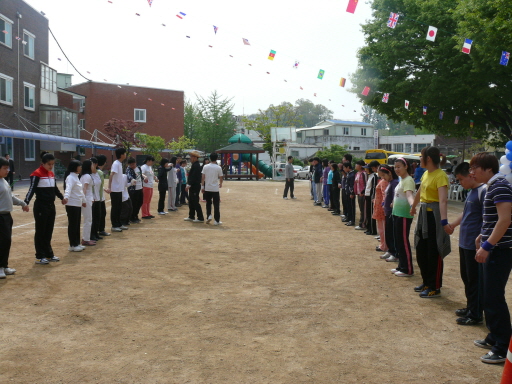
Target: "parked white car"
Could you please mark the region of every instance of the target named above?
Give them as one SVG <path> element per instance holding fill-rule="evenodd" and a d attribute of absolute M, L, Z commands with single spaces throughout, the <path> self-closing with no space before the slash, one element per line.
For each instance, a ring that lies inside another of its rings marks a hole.
<path fill-rule="evenodd" d="M 297 172 L 297 178 L 300 179 L 308 179 L 309 177 L 310 167 L 309 165 L 302 168 L 302 169 Z"/>

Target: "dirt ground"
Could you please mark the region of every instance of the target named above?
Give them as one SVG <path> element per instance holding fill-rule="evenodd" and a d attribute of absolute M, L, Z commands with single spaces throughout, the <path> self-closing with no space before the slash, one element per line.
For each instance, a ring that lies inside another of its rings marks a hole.
<path fill-rule="evenodd" d="M 53 248 L 62 261 L 48 265 L 34 265 L 32 213 L 23 213 L 18 206 L 13 214 L 15 225 L 10 264 L 18 273 L 0 281 L 2 308 L 0 312 L 0 383 L 383 383 L 499 383 L 504 366 L 484 365 L 478 358 L 487 352 L 473 345 L 473 340 L 486 336 L 485 326 L 467 327 L 456 325 L 453 310 L 466 306 L 462 282 L 459 276 L 457 243 L 458 229 L 452 238 L 452 253 L 446 258 L 444 285 L 441 298 L 421 300 L 412 288 L 420 283 L 419 268 L 413 278 L 397 278 L 388 271 L 396 265 L 379 259 L 376 240 L 344 225 L 324 209 L 311 205 L 308 181 L 296 182 L 296 200 L 282 200 L 283 183 L 268 181 L 227 181 L 221 191 L 221 227 L 184 222 L 188 208 L 135 225 L 122 233 L 116 233 L 80 253 L 67 252 L 67 220 L 63 206 L 58 202 Z M 449 218 L 456 216 L 462 209 L 462 203 L 449 203 Z M 151 213 L 156 214 L 157 192 L 155 188 Z M 27 187 L 14 191 L 24 197 Z"/>

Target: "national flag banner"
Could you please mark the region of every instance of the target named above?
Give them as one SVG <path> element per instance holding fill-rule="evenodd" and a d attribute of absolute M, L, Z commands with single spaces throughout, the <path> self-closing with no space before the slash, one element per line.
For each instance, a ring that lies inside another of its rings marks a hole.
<path fill-rule="evenodd" d="M 407 109 L 409 109 L 409 101 L 407 100 L 405 100 L 404 107 Z"/>
<path fill-rule="evenodd" d="M 21 38 L 17 36 L 14 38 L 19 41 L 21 40 Z"/>
<path fill-rule="evenodd" d="M 150 98 L 148 98 L 148 101 L 152 101 L 152 99 Z"/>
<path fill-rule="evenodd" d="M 474 126 L 474 121 L 472 120 L 470 120 L 470 128 L 473 128 Z"/>
<path fill-rule="evenodd" d="M 61 58 L 58 58 L 58 61 L 62 61 Z"/>
<path fill-rule="evenodd" d="M 119 88 L 123 88 L 119 85 L 117 87 Z"/>
<path fill-rule="evenodd" d="M 178 18 L 183 19 L 183 16 L 186 16 L 186 14 L 182 12 L 178 12 L 180 13 L 176 15 Z"/>
<path fill-rule="evenodd" d="M 465 39 L 464 44 L 463 42 L 462 52 L 468 54 L 470 54 L 471 49 L 472 45 L 472 40 L 468 39 Z"/>
<path fill-rule="evenodd" d="M 345 87 L 346 83 L 346 78 L 341 78 L 340 81 L 340 87 Z"/>
<path fill-rule="evenodd" d="M 315 98 L 317 95 L 315 92 L 314 94 Z"/>
<path fill-rule="evenodd" d="M 293 68 L 296 69 L 297 69 L 299 65 L 299 61 L 295 61 Z"/>
<path fill-rule="evenodd" d="M 429 27 L 426 38 L 428 40 L 434 42 L 436 38 L 438 29 L 436 27 L 430 26 Z"/>
<path fill-rule="evenodd" d="M 300 85 L 300 89 L 303 90 L 303 87 L 301 86 Z"/>
<path fill-rule="evenodd" d="M 317 77 L 319 79 L 323 79 L 325 72 L 324 70 L 320 69 Z"/>
<path fill-rule="evenodd" d="M 362 95 L 367 96 L 368 96 L 368 95 L 370 91 L 370 87 L 366 86 L 365 86 L 362 92 Z"/>
<path fill-rule="evenodd" d="M 399 18 L 399 14 L 397 13 L 392 13 L 391 11 L 387 24 L 388 27 L 394 29 L 396 26 Z"/>
<path fill-rule="evenodd" d="M 500 61 L 500 65 L 502 65 L 507 66 L 509 61 L 510 56 L 510 52 L 502 51 L 502 55 Z"/>
<path fill-rule="evenodd" d="M 243 41 L 244 45 L 250 45 L 249 41 L 248 40 L 248 39 L 243 38 Z"/>
<path fill-rule="evenodd" d="M 389 93 L 384 93 L 383 95 L 382 102 L 384 103 L 388 103 L 389 97 Z"/>
<path fill-rule="evenodd" d="M 427 115 L 427 106 L 423 106 L 423 115 Z"/>
<path fill-rule="evenodd" d="M 218 30 L 218 27 L 214 25 L 213 27 L 214 29 L 214 33 L 216 34 Z"/>
<path fill-rule="evenodd" d="M 163 103 L 161 103 L 161 106 L 165 106 L 165 104 Z"/>
<path fill-rule="evenodd" d="M 138 13 L 134 13 L 138 16 L 142 16 Z"/>
<path fill-rule="evenodd" d="M 149 6 L 151 7 L 153 0 L 148 0 Z"/>
<path fill-rule="evenodd" d="M 269 54 L 268 59 L 273 61 L 275 57 L 276 51 L 272 50 L 271 50 Z"/>
<path fill-rule="evenodd" d="M 348 6 L 347 7 L 346 12 L 354 14 L 358 3 L 358 0 L 349 0 Z"/>
<path fill-rule="evenodd" d="M 137 92 L 133 92 L 134 95 L 137 95 Z"/>
<path fill-rule="evenodd" d="M 458 124 L 459 122 L 459 116 L 456 116 L 455 118 L 455 122 L 453 123 Z"/>
<path fill-rule="evenodd" d="M 8 34 L 8 31 L 6 30 L 2 30 L 2 33 L 7 34 Z"/>
<path fill-rule="evenodd" d="M 442 112 L 441 110 L 439 113 L 439 119 L 442 120 L 443 120 L 444 114 L 443 110 Z"/>

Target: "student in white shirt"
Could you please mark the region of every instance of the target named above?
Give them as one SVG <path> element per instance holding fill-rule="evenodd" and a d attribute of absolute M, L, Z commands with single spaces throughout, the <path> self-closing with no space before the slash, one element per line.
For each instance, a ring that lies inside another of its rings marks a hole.
<path fill-rule="evenodd" d="M 70 163 L 66 172 L 64 186 L 64 198 L 68 220 L 68 227 L 69 251 L 78 252 L 82 251 L 86 247 L 81 245 L 80 229 L 81 219 L 81 208 L 86 206 L 86 200 L 83 191 L 83 187 L 79 177 L 82 170 L 82 165 L 80 161 L 76 160 L 72 160 Z"/>
<path fill-rule="evenodd" d="M 141 168 L 144 179 L 143 190 L 142 219 L 151 219 L 155 217 L 150 214 L 150 207 L 151 201 L 153 194 L 153 186 L 154 182 L 158 182 L 158 178 L 154 176 L 153 166 L 155 159 L 153 156 L 147 156 L 144 164 Z"/>
<path fill-rule="evenodd" d="M 94 199 L 93 186 L 94 188 L 94 181 L 91 175 L 92 173 L 92 164 L 91 160 L 85 160 L 82 165 L 82 170 L 80 180 L 82 184 L 86 202 L 86 206 L 81 208 L 84 219 L 82 234 L 82 245 L 87 246 L 92 246 L 97 245 L 95 241 L 91 240 L 92 214 L 92 206 Z"/>
<path fill-rule="evenodd" d="M 100 221 L 101 217 L 101 194 L 100 196 L 102 181 L 98 172 L 97 168 L 98 162 L 97 158 L 93 157 L 91 159 L 92 165 L 91 169 L 92 171 L 91 175 L 94 181 L 93 188 L 93 196 L 94 198 L 92 206 L 92 217 L 91 236 L 91 240 L 96 241 L 103 239 L 99 234 Z"/>
<path fill-rule="evenodd" d="M 123 178 L 125 185 L 122 195 L 122 202 L 121 221 L 122 225 L 126 226 L 130 226 L 130 219 L 132 215 L 132 202 L 129 195 L 128 188 L 136 185 L 137 181 L 128 177 L 129 176 L 124 173 Z"/>
<path fill-rule="evenodd" d="M 111 212 L 112 232 L 122 232 L 123 229 L 128 229 L 128 227 L 122 226 L 120 217 L 122 205 L 122 192 L 124 188 L 123 181 L 123 174 L 122 163 L 126 157 L 126 148 L 117 148 L 115 152 L 117 160 L 112 165 L 109 180 L 109 188 L 105 190 L 111 197 Z"/>
<path fill-rule="evenodd" d="M 219 190 L 222 186 L 223 180 L 222 168 L 217 163 L 218 154 L 212 153 L 210 157 L 211 162 L 203 167 L 202 174 L 202 189 L 206 203 L 207 224 L 211 223 L 212 217 L 211 213 L 212 201 L 213 199 L 214 215 L 214 225 L 221 225 L 220 216 L 220 194 Z"/>

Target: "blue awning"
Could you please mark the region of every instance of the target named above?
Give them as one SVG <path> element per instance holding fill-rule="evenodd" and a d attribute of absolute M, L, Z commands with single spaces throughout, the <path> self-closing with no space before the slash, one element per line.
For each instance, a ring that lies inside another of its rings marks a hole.
<path fill-rule="evenodd" d="M 28 139 L 41 141 L 54 142 L 77 145 L 77 146 L 84 147 L 112 150 L 116 147 L 112 144 L 93 142 L 87 140 L 79 139 L 47 134 L 38 133 L 26 131 L 4 128 L 0 128 L 0 137 L 8 137 L 22 139 Z"/>

